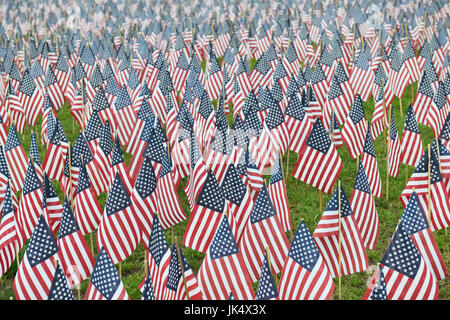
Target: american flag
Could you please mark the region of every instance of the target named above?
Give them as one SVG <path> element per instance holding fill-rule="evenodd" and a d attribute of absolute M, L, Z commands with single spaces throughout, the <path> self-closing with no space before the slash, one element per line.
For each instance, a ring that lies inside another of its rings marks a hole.
<path fill-rule="evenodd" d="M 47 299 L 48 300 L 75 300 L 74 296 L 67 278 L 60 266 L 59 262 L 56 267 L 55 273 L 54 273 L 52 282 Z"/>
<path fill-rule="evenodd" d="M 249 274 L 250 279 L 254 282 L 258 281 L 259 271 L 263 260 L 265 249 L 269 246 L 272 269 L 273 273 L 277 273 L 281 271 L 289 248 L 289 242 L 280 221 L 279 214 L 275 209 L 264 184 L 260 190 L 254 204 L 249 220 L 245 229 L 239 246 Z M 275 242 L 271 239 L 278 239 Z"/>
<path fill-rule="evenodd" d="M 321 120 L 317 118 L 314 123 L 306 141 L 302 146 L 299 153 L 299 157 L 293 171 L 292 176 L 302 181 L 327 193 L 331 193 L 334 184 L 342 168 L 342 161 L 326 132 L 322 124 Z"/>
<path fill-rule="evenodd" d="M 375 153 L 372 135 L 371 133 L 371 129 L 369 128 L 366 135 L 364 146 L 360 161 L 362 162 L 369 184 L 373 196 L 381 198 L 382 194 L 382 184 L 378 166 L 377 158 Z"/>
<path fill-rule="evenodd" d="M 418 85 L 418 89 L 416 95 L 412 104 L 417 120 L 417 122 L 422 124 L 426 124 L 426 120 L 430 107 L 433 102 L 434 92 L 431 82 L 430 78 L 425 70 L 422 76 L 419 84 Z"/>
<path fill-rule="evenodd" d="M 349 80 L 352 87 L 357 95 L 359 95 L 363 101 L 367 102 L 371 93 L 371 86 L 373 82 L 374 78 L 374 72 L 370 68 L 370 62 L 362 51 L 356 59 L 351 72 Z"/>
<path fill-rule="evenodd" d="M 278 288 L 281 300 L 326 300 L 330 299 L 334 291 L 335 286 L 331 274 L 320 253 L 304 221 L 302 221 L 297 229 L 285 261 Z"/>
<path fill-rule="evenodd" d="M 170 151 L 168 146 L 165 152 L 162 153 L 162 164 L 156 189 L 156 193 L 158 201 L 158 211 L 160 215 L 160 222 L 163 229 L 166 229 L 179 223 L 187 219 L 187 216 L 181 207 L 181 204 L 176 189 L 176 185 L 174 181 L 174 178 L 171 159 L 169 155 Z"/>
<path fill-rule="evenodd" d="M 289 210 L 287 194 L 285 181 L 283 175 L 282 169 L 281 158 L 279 153 L 272 169 L 272 174 L 269 182 L 268 191 L 270 197 L 276 211 L 279 217 L 279 219 L 284 231 L 287 232 L 293 229 L 291 219 L 290 210 Z"/>
<path fill-rule="evenodd" d="M 54 261 L 60 249 L 57 244 L 57 242 L 43 216 L 40 216 L 37 220 L 36 226 L 34 230 L 18 270 L 14 278 L 14 290 L 16 299 L 21 300 L 45 300 L 49 297 L 50 289 L 52 285 L 54 276 L 56 269 Z"/>
<path fill-rule="evenodd" d="M 260 190 L 264 183 L 263 176 L 261 171 L 258 167 L 253 159 L 253 158 L 249 151 L 250 151 L 250 147 L 248 147 L 246 151 L 243 159 L 245 159 L 245 169 L 247 180 L 246 178 L 246 183 L 249 188 L 253 191 L 257 191 Z"/>
<path fill-rule="evenodd" d="M 205 298 L 209 300 L 225 300 L 229 298 L 231 293 L 234 298 L 240 300 L 254 300 L 255 296 L 245 263 L 232 232 L 227 215 L 222 215 L 221 221 L 211 242 L 197 275 L 197 279 Z"/>
<path fill-rule="evenodd" d="M 426 125 L 430 127 L 433 131 L 435 137 L 438 137 L 441 131 L 446 118 L 449 112 L 450 108 L 446 99 L 445 88 L 444 82 L 440 81 L 437 90 L 434 95 L 432 102 L 430 105 L 426 118 Z"/>
<path fill-rule="evenodd" d="M 448 227 L 450 224 L 450 204 L 448 194 L 443 177 L 442 177 L 439 166 L 439 161 L 435 152 L 430 152 L 430 157 L 427 151 L 425 151 L 410 179 L 401 194 L 400 199 L 405 208 L 413 191 L 416 193 L 425 212 L 429 220 L 430 227 L 433 232 Z M 428 191 L 428 179 L 430 187 Z M 428 176 L 428 171 L 430 171 L 430 176 Z M 430 200 L 428 205 L 428 196 Z"/>
<path fill-rule="evenodd" d="M 388 117 L 386 107 L 388 106 L 384 93 L 382 89 L 380 89 L 374 99 L 375 104 L 370 127 L 373 134 L 373 139 L 376 139 L 388 126 Z"/>
<path fill-rule="evenodd" d="M 85 300 L 129 300 L 128 294 L 117 271 L 106 250 L 102 247 L 98 254 L 86 293 Z"/>
<path fill-rule="evenodd" d="M 311 87 L 314 94 L 318 102 L 321 109 L 324 109 L 326 105 L 327 99 L 328 94 L 330 90 L 330 85 L 327 81 L 326 77 L 322 69 L 318 63 L 314 69 L 312 74 L 311 81 Z"/>
<path fill-rule="evenodd" d="M 439 162 L 440 166 L 441 174 L 444 179 L 445 183 L 447 183 L 447 182 L 450 177 L 450 154 L 448 150 L 445 146 L 441 141 L 440 139 L 436 138 L 435 138 L 432 143 L 431 148 L 431 152 L 434 153 Z"/>
<path fill-rule="evenodd" d="M 429 226 L 428 220 L 418 198 L 417 194 L 413 192 L 401 217 L 401 223 L 405 233 L 409 235 L 416 246 L 431 273 L 436 281 L 444 279 L 449 275 L 442 255 L 440 252 L 433 234 Z"/>
<path fill-rule="evenodd" d="M 105 209 L 98 226 L 97 235 L 97 247 L 105 249 L 115 265 L 128 257 L 136 248 L 139 243 L 141 234 L 136 216 L 130 195 L 126 189 L 119 172 L 115 177 L 106 201 Z"/>
<path fill-rule="evenodd" d="M 410 82 L 412 83 L 416 82 L 420 80 L 421 74 L 416 54 L 412 45 L 412 42 L 410 38 L 409 38 L 403 51 L 402 57 L 403 61 L 403 63 L 406 67 L 409 73 L 410 77 Z"/>
<path fill-rule="evenodd" d="M 405 121 L 404 128 L 401 140 L 401 161 L 406 164 L 415 167 L 419 161 L 424 151 L 423 148 L 419 130 L 413 108 L 410 103 L 407 113 Z"/>
<path fill-rule="evenodd" d="M 419 251 L 401 223 L 398 227 L 381 262 L 380 267 L 385 279 L 387 298 L 389 300 L 435 300 L 438 296 L 438 287 L 436 282 Z"/>
<path fill-rule="evenodd" d="M 32 161 L 30 160 L 27 170 L 20 200 L 18 210 L 18 221 L 24 237 L 27 239 L 31 236 L 41 213 L 42 209 L 42 201 L 43 193 L 42 184 L 39 178 Z"/>
<path fill-rule="evenodd" d="M 14 193 L 21 190 L 24 184 L 27 166 L 27 157 L 24 150 L 17 133 L 15 125 L 13 123 L 10 128 L 8 133 L 8 137 L 5 144 L 4 150 L 7 163 L 10 170 L 11 176 L 12 190 Z"/>
<path fill-rule="evenodd" d="M 365 139 L 366 134 L 368 129 L 368 125 L 365 116 L 363 104 L 361 97 L 357 93 L 355 100 L 347 118 L 344 124 L 342 131 L 342 135 L 344 143 L 346 144 L 352 159 L 357 158 L 363 151 Z"/>
<path fill-rule="evenodd" d="M 112 126 L 117 130 L 119 140 L 121 145 L 126 145 L 129 141 L 133 130 L 133 126 L 136 121 L 136 115 L 132 107 L 132 102 L 130 97 L 127 91 L 125 85 L 119 91 L 116 99 L 114 103 L 115 111 L 115 125 Z"/>
<path fill-rule="evenodd" d="M 191 210 L 194 208 L 197 198 L 201 189 L 205 182 L 208 173 L 208 169 L 206 165 L 205 161 L 201 152 L 196 138 L 193 131 L 191 131 L 190 144 L 190 165 L 189 180 L 184 189 L 186 193 L 189 203 Z"/>
<path fill-rule="evenodd" d="M 2 250 L 9 245 L 17 241 L 17 242 L 21 248 L 23 244 L 23 240 L 21 235 L 21 231 L 18 224 L 17 220 L 16 211 L 17 210 L 16 206 L 13 202 L 9 183 L 7 183 L 4 198 L 2 202 L 1 216 L 0 223 L 0 250 Z"/>
<path fill-rule="evenodd" d="M 375 250 L 379 234 L 379 219 L 375 204 L 375 201 L 370 188 L 365 170 L 361 160 L 359 158 L 358 170 L 354 186 L 353 192 L 350 199 L 350 205 L 354 213 L 354 217 L 361 235 L 365 248 Z"/>
<path fill-rule="evenodd" d="M 54 234 L 56 233 L 59 228 L 62 216 L 63 208 L 55 190 L 49 178 L 44 171 L 43 184 L 43 198 L 42 202 L 44 211 L 43 215 L 51 229 Z"/>
<path fill-rule="evenodd" d="M 202 300 L 203 296 L 202 291 L 194 274 L 177 243 L 172 244 L 168 278 L 166 284 L 165 295 L 164 300 Z"/>
<path fill-rule="evenodd" d="M 148 251 L 146 251 L 146 261 L 148 261 L 148 278 L 151 278 L 151 282 L 153 286 L 155 298 L 157 300 L 164 300 L 166 288 L 167 279 L 168 281 L 171 252 L 170 248 L 167 242 L 159 221 L 160 221 L 156 212 L 153 216 L 153 223 L 148 246 Z M 145 288 L 148 280 L 144 279 L 140 286 L 142 292 Z"/>
<path fill-rule="evenodd" d="M 332 277 L 351 274 L 368 269 L 368 260 L 361 235 L 359 230 L 351 207 L 347 197 L 341 185 L 339 184 L 332 196 L 314 232 L 313 237 L 322 256 L 331 273 Z M 342 244 L 339 250 L 339 242 Z"/>
<path fill-rule="evenodd" d="M 111 162 L 111 166 L 109 170 L 108 180 L 108 185 L 107 192 L 109 192 L 117 172 L 119 172 L 123 182 L 126 188 L 128 193 L 131 194 L 132 188 L 131 180 L 129 176 L 129 172 L 125 162 L 123 154 L 118 137 L 116 135 L 114 138 Z"/>
<path fill-rule="evenodd" d="M 394 114 L 394 110 L 392 107 L 391 112 L 391 119 L 389 131 L 389 136 L 387 137 L 388 141 L 388 172 L 390 176 L 396 177 L 398 176 L 400 164 L 401 164 L 401 154 L 402 150 L 395 119 Z"/>
<path fill-rule="evenodd" d="M 111 166 L 112 153 L 113 145 L 113 140 L 110 126 L 108 120 L 106 120 L 100 131 L 99 136 L 100 134 L 98 145 L 95 149 L 93 156 L 93 166 L 95 167 L 95 171 L 97 175 L 97 181 L 99 188 L 98 192 L 105 192 L 109 187 L 109 173 Z"/>
<path fill-rule="evenodd" d="M 279 300 L 279 296 L 277 288 L 271 270 L 269 266 L 269 258 L 267 252 L 264 257 L 263 262 L 260 273 L 259 278 L 257 290 L 255 298 L 257 300 Z"/>
<path fill-rule="evenodd" d="M 235 78 L 236 79 L 240 89 L 242 90 L 243 98 L 247 98 L 249 94 L 252 89 L 252 84 L 250 80 L 250 78 L 247 72 L 245 64 L 242 58 L 243 57 L 239 57 L 236 69 Z"/>
<path fill-rule="evenodd" d="M 311 125 L 312 121 L 310 119 L 308 114 L 305 110 L 301 101 L 297 94 L 293 94 L 290 99 L 284 114 L 286 122 L 290 137 L 289 138 L 289 150 L 299 153 L 302 146 L 306 140 L 308 136 L 312 126 Z"/>
<path fill-rule="evenodd" d="M 32 126 L 36 126 L 36 122 L 39 115 L 42 113 L 44 100 L 44 95 L 42 91 L 33 81 L 31 72 L 27 69 L 24 74 L 17 95 L 24 109 L 26 118 L 28 123 Z"/>
<path fill-rule="evenodd" d="M 95 263 L 93 254 L 90 250 L 81 230 L 76 220 L 69 200 L 66 195 L 64 203 L 60 227 L 57 239 L 58 246 L 60 247 L 60 251 L 58 253 L 58 259 L 62 269 L 68 278 L 69 282 L 72 287 L 80 283 L 91 275 Z"/>
<path fill-rule="evenodd" d="M 393 92 L 397 97 L 401 98 L 407 85 L 410 83 L 411 78 L 407 68 L 402 59 L 400 51 L 396 48 L 392 48 L 391 52 L 389 54 L 391 61 L 388 83 L 391 85 Z"/>
<path fill-rule="evenodd" d="M 56 77 L 54 72 L 53 71 L 52 67 L 49 66 L 46 73 L 45 78 L 44 84 L 45 90 L 48 95 L 49 98 L 53 105 L 56 109 L 57 110 L 61 109 L 64 103 L 64 95 L 57 78 Z"/>
<path fill-rule="evenodd" d="M 131 195 L 131 199 L 139 226 L 140 232 L 140 241 L 146 249 L 149 241 L 153 220 L 152 222 L 153 216 L 157 211 L 157 203 L 156 190 L 157 182 L 151 159 L 146 157 L 143 162 L 134 185 L 133 191 Z"/>
<path fill-rule="evenodd" d="M 78 178 L 78 183 L 74 200 L 74 214 L 83 235 L 90 233 L 97 229 L 99 223 L 102 216 L 103 211 L 99 203 L 94 189 L 90 181 L 90 177 L 84 164 L 82 164 Z"/>
<path fill-rule="evenodd" d="M 225 209 L 225 198 L 222 190 L 215 177 L 213 172 L 209 170 L 204 183 L 200 190 L 194 206 L 191 212 L 191 216 L 185 230 L 183 238 L 183 244 L 187 247 L 206 253 L 214 235 L 218 227 Z"/>

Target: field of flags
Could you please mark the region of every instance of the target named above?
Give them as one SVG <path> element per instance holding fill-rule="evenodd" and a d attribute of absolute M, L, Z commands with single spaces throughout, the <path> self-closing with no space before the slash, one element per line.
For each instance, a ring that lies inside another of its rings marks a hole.
<path fill-rule="evenodd" d="M 61 0 L 35 1 L 20 0 L 0 3 L 0 299 L 33 300 L 325 300 L 329 299 L 380 300 L 450 300 L 450 250 L 447 232 L 450 220 L 450 4 L 445 1 L 373 1 L 369 0 L 301 1 L 175 1 L 89 0 L 67 3 Z"/>

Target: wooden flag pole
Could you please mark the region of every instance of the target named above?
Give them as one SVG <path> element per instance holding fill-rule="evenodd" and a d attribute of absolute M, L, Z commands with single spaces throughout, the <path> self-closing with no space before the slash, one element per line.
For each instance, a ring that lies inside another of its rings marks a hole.
<path fill-rule="evenodd" d="M 266 251 L 267 257 L 270 273 L 274 275 L 274 278 L 275 286 L 278 287 L 278 282 L 277 275 L 275 274 L 273 274 L 272 269 L 270 257 L 270 254 L 269 247 L 266 247 Z"/>
<path fill-rule="evenodd" d="M 323 210 L 322 197 L 323 191 L 321 190 L 319 190 L 319 199 L 320 211 L 322 214 Z"/>
<path fill-rule="evenodd" d="M 342 274 L 341 265 L 342 264 L 341 257 L 341 181 L 339 181 L 338 184 L 338 256 L 338 296 L 340 301 L 341 299 L 341 272 Z"/>
<path fill-rule="evenodd" d="M 429 143 L 428 145 L 428 188 L 427 199 L 428 217 L 428 222 L 430 225 L 431 221 L 431 179 L 431 148 Z"/>
<path fill-rule="evenodd" d="M 176 247 L 179 264 L 180 264 L 181 272 L 183 279 L 185 289 L 186 293 L 187 300 L 190 300 L 189 292 L 185 276 L 184 267 L 181 256 L 181 251 L 176 237 L 175 239 L 175 245 Z"/>
<path fill-rule="evenodd" d="M 437 151 L 438 158 L 439 168 L 440 172 L 442 172 L 441 163 L 440 155 L 439 144 L 439 138 L 436 137 Z M 445 232 L 446 238 L 448 234 L 447 227 L 445 228 Z"/>
<path fill-rule="evenodd" d="M 389 200 L 389 142 L 387 142 L 387 155 L 386 159 L 387 163 L 386 180 L 386 200 Z M 387 140 L 391 139 L 390 138 L 390 134 L 391 116 L 391 112 L 392 110 L 390 105 L 389 110 L 389 119 L 387 136 Z"/>

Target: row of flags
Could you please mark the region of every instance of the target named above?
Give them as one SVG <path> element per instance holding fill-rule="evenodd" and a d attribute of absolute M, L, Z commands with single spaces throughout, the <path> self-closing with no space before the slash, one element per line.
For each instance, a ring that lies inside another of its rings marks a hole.
<path fill-rule="evenodd" d="M 367 292 L 364 299 L 437 299 L 437 282 L 449 275 L 432 233 L 450 226 L 448 186 L 450 85 L 449 69 L 448 6 L 439 2 L 384 4 L 385 13 L 375 14 L 368 1 L 344 2 L 348 11 L 336 9 L 334 4 L 288 4 L 274 3 L 265 14 L 263 2 L 246 14 L 247 2 L 225 9 L 223 4 L 192 2 L 187 10 L 206 4 L 197 14 L 174 12 L 175 2 L 152 2 L 152 10 L 133 20 L 122 21 L 123 1 L 95 2 L 92 18 L 80 7 L 81 17 L 71 15 L 72 9 L 55 1 L 65 11 L 44 17 L 5 16 L 0 28 L 0 102 L 0 194 L 2 218 L 0 222 L 0 274 L 5 274 L 24 247 L 26 251 L 13 281 L 16 299 L 74 299 L 71 288 L 89 279 L 86 299 L 129 299 L 115 265 L 129 258 L 141 243 L 146 251 L 146 275 L 139 287 L 144 299 L 330 299 L 335 291 L 334 278 L 361 272 L 370 267 L 365 249 L 376 250 L 380 224 L 374 198 L 382 198 L 382 185 L 373 141 L 387 130 L 388 174 L 397 178 L 401 162 L 416 167 L 400 198 L 405 211 L 380 264 L 376 285 Z M 303 222 L 296 228 L 292 224 L 282 159 L 292 151 L 299 155 L 291 176 L 332 196 L 312 234 Z M 336 149 L 345 146 L 352 159 L 358 159 L 358 170 L 350 200 L 338 182 L 343 162 Z M 406 86 L 419 83 L 406 115 L 403 136 L 399 138 L 393 105 L 394 98 L 402 99 Z M 57 114 L 66 103 L 81 130 L 72 146 Z M 42 116 L 41 145 L 46 151 L 42 163 L 35 133 L 31 137 L 28 156 L 19 137 L 27 126 L 35 127 Z M 179 245 L 206 254 L 197 273 L 193 273 Z M 187 220 L 183 238 L 169 245 L 163 232 Z M 423 149 L 418 124 L 429 126 L 436 137 L 429 149 Z M 183 178 L 190 212 L 185 212 L 178 196 Z M 98 256 L 96 260 L 84 236 L 95 233 Z M 137 15 L 147 7 L 142 1 L 127 9 Z M 373 97 L 374 111 L 369 124 L 365 105 Z M 27 12 L 35 7 L 8 4 L 5 8 Z M 51 182 L 60 184 L 65 199 L 62 204 Z M 73 18 L 79 24 L 71 30 L 60 23 Z M 160 8 L 172 12 L 164 18 L 152 15 Z M 103 209 L 97 198 L 102 192 L 108 195 Z M 383 24 L 363 20 L 368 17 L 385 20 Z M 123 149 L 133 157 L 125 164 Z M 192 27 L 187 28 L 185 19 L 189 14 Z M 256 294 L 251 285 L 259 281 Z M 263 178 L 270 171 L 270 181 Z"/>

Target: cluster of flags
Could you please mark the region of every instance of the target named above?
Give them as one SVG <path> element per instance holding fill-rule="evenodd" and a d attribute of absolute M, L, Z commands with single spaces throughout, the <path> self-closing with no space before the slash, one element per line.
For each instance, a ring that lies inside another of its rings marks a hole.
<path fill-rule="evenodd" d="M 385 132 L 389 175 L 397 178 L 401 162 L 416 168 L 399 198 L 405 210 L 379 266 L 374 286 L 367 289 L 364 299 L 438 299 L 438 282 L 449 275 L 432 233 L 450 226 L 449 178 L 450 174 L 450 68 L 449 5 L 440 1 L 385 3 L 367 1 L 261 2 L 245 1 L 228 6 L 224 2 L 192 1 L 183 7 L 172 1 L 133 2 L 115 1 L 89 1 L 85 7 L 54 0 L 51 7 L 42 2 L 16 4 L 8 2 L 0 8 L 2 19 L 0 26 L 0 275 L 4 274 L 25 249 L 13 282 L 16 299 L 76 299 L 72 290 L 84 280 L 90 281 L 84 299 L 130 299 L 115 266 L 131 256 L 140 243 L 145 249 L 145 276 L 139 287 L 143 299 L 169 300 L 182 299 L 331 299 L 335 290 L 335 279 L 369 269 L 366 249 L 376 250 L 380 226 L 375 200 L 384 194 L 373 141 Z M 291 174 L 295 178 L 332 196 L 312 233 L 303 221 L 296 227 L 292 223 L 282 159 L 292 152 L 299 155 Z M 336 149 L 345 147 L 352 159 L 358 159 L 357 174 L 350 199 L 338 180 L 344 163 Z M 399 137 L 393 106 L 394 98 L 402 99 L 406 86 L 418 84 L 406 114 L 403 135 Z M 56 112 L 66 106 L 81 129 L 74 144 L 70 143 Z M 34 127 L 41 116 L 41 146 L 46 152 L 41 162 L 36 133 L 32 134 L 28 156 L 19 140 L 27 125 Z M 180 245 L 205 255 L 196 275 L 185 257 Z M 183 238 L 168 244 L 164 232 L 186 221 Z M 423 149 L 418 123 L 430 127 L 434 135 L 433 144 Z M 182 208 L 178 193 L 182 188 L 188 200 L 189 213 Z M 374 99 L 374 113 L 368 122 L 366 103 Z M 65 196 L 62 204 L 52 184 L 59 184 Z M 103 209 L 97 198 L 102 192 L 108 195 Z M 123 150 L 132 155 L 131 163 L 125 164 Z M 256 293 L 252 285 L 259 281 Z"/>

